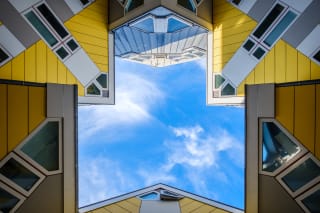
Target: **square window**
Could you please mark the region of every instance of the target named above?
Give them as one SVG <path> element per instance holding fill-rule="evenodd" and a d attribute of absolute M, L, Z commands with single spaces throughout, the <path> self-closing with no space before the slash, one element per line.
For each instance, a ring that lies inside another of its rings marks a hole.
<path fill-rule="evenodd" d="M 64 47 L 60 47 L 56 52 L 61 59 L 63 59 L 67 56 L 69 55 L 69 54 Z"/>
<path fill-rule="evenodd" d="M 249 39 L 249 41 L 248 39 L 244 45 L 243 44 L 244 49 L 246 49 L 249 53 L 250 51 L 255 44 L 253 41 Z"/>
<path fill-rule="evenodd" d="M 78 48 L 78 44 L 72 39 L 68 41 L 67 44 L 68 46 L 71 50 L 72 51 L 76 50 Z"/>
<path fill-rule="evenodd" d="M 1 179 L 9 185 L 14 188 L 18 191 L 27 196 L 29 196 L 32 192 L 40 183 L 44 178 L 44 176 L 29 165 L 26 162 L 16 155 L 12 153 L 11 153 L 0 163 L 0 179 Z"/>
<path fill-rule="evenodd" d="M 264 50 L 260 47 L 258 47 L 253 54 L 254 57 L 255 55 L 255 58 L 259 59 L 258 60 L 262 58 L 266 51 Z"/>
<path fill-rule="evenodd" d="M 22 203 L 24 202 L 25 198 L 19 194 L 9 187 L 4 184 L 3 185 L 0 181 L 0 212 L 15 212 Z"/>
<path fill-rule="evenodd" d="M 1 48 L 0 49 L 0 64 L 4 63 L 4 62 L 10 58 L 8 54 Z"/>

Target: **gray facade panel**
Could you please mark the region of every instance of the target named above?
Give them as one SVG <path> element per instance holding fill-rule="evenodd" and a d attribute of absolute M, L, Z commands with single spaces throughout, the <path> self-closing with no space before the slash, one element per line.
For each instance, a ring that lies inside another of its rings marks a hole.
<path fill-rule="evenodd" d="M 210 23 L 213 23 L 213 11 L 212 13 L 213 4 L 212 0 L 204 0 L 199 6 L 197 9 L 198 10 L 197 13 L 198 16 L 203 19 Z"/>
<path fill-rule="evenodd" d="M 63 178 L 61 173 L 57 175 L 48 176 L 38 187 L 25 202 L 21 205 L 17 211 L 17 213 L 24 213 L 28 212 L 37 213 L 44 213 L 42 212 L 51 213 L 63 213 Z"/>
<path fill-rule="evenodd" d="M 282 38 L 288 43 L 294 47 L 296 48 L 311 31 L 319 24 L 320 24 L 320 12 L 319 14 L 320 8 L 320 1 L 318 0 L 317 1 L 313 1 L 297 20 L 283 36 Z"/>
<path fill-rule="evenodd" d="M 275 2 L 275 0 L 267 0 L 269 1 L 263 0 L 258 0 L 251 9 L 248 13 L 248 17 L 249 16 L 258 22 L 260 22 L 263 17 L 264 17 L 266 13 L 272 6 Z"/>
<path fill-rule="evenodd" d="M 180 209 L 179 202 L 175 201 L 152 201 L 146 200 L 148 201 L 142 201 L 140 211 L 140 213 L 165 213 L 180 213 Z"/>
<path fill-rule="evenodd" d="M 0 1 L 0 19 L 3 24 L 9 29 L 22 44 L 27 48 L 29 47 L 39 40 L 40 38 L 28 24 L 19 13 L 8 1 L 4 0 Z"/>
<path fill-rule="evenodd" d="M 60 19 L 63 22 L 67 21 L 69 19 L 74 15 L 70 9 L 65 2 L 66 1 L 52 0 L 46 0 L 46 1 L 49 5 L 51 8 Z"/>
<path fill-rule="evenodd" d="M 275 178 L 263 175 L 259 175 L 259 213 L 282 213 L 286 212 L 295 213 L 302 213 L 304 212 L 295 201 L 284 189 L 276 180 Z"/>

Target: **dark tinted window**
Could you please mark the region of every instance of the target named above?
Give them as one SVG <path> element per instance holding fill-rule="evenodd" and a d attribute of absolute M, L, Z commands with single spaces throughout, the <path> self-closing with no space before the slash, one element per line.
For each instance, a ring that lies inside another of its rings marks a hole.
<path fill-rule="evenodd" d="M 9 57 L 0 47 L 0 63 L 1 63 L 9 58 Z"/>

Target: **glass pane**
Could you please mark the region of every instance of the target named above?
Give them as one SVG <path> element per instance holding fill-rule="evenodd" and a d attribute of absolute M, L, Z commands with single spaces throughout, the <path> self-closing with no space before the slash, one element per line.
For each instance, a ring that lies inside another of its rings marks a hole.
<path fill-rule="evenodd" d="M 26 14 L 25 15 L 25 16 L 28 20 L 38 32 L 47 42 L 50 46 L 54 46 L 58 41 L 56 39 L 46 27 L 39 19 L 34 13 L 35 12 L 31 11 Z"/>
<path fill-rule="evenodd" d="M 242 1 L 240 0 L 232 0 L 232 3 L 236 5 L 240 5 L 238 4 Z"/>
<path fill-rule="evenodd" d="M 296 14 L 290 11 L 289 11 L 277 25 L 267 37 L 264 41 L 264 43 L 271 47 L 273 44 L 287 28 L 292 22 L 295 19 L 296 15 Z"/>
<path fill-rule="evenodd" d="M 310 158 L 309 158 L 282 178 L 282 179 L 286 184 L 293 192 L 297 190 L 312 180 L 320 175 L 320 167 Z"/>
<path fill-rule="evenodd" d="M 43 126 L 32 138 L 25 143 L 21 149 L 21 151 L 27 155 L 47 170 L 50 171 L 54 171 L 59 169 L 59 121 L 50 121 Z"/>
<path fill-rule="evenodd" d="M 197 0 L 195 1 L 199 4 L 202 0 Z"/>
<path fill-rule="evenodd" d="M 222 96 L 233 95 L 235 95 L 235 91 L 234 87 L 229 84 L 228 84 L 222 89 L 221 94 Z"/>
<path fill-rule="evenodd" d="M 178 20 L 173 18 L 169 18 L 168 21 L 168 31 L 169 33 L 177 31 L 182 29 L 188 27 L 188 25 Z"/>
<path fill-rule="evenodd" d="M 320 51 L 319 51 L 312 57 L 319 62 L 320 62 Z"/>
<path fill-rule="evenodd" d="M 320 212 L 320 189 L 310 195 L 304 199 L 302 201 L 303 204 L 308 208 L 310 212 Z"/>
<path fill-rule="evenodd" d="M 154 23 L 152 18 L 147 18 L 149 19 L 146 19 L 133 25 L 133 26 L 142 30 L 146 32 L 154 32 Z"/>
<path fill-rule="evenodd" d="M 0 63 L 1 63 L 9 58 L 9 57 L 0 47 Z"/>
<path fill-rule="evenodd" d="M 256 43 L 252 42 L 254 41 L 248 40 L 247 41 L 243 46 L 247 51 L 250 51 L 254 45 Z"/>
<path fill-rule="evenodd" d="M 73 51 L 78 48 L 78 46 L 76 42 L 72 39 L 71 40 L 67 42 L 68 47 Z"/>
<path fill-rule="evenodd" d="M 0 173 L 27 191 L 29 191 L 33 186 L 39 179 L 39 177 L 30 171 L 14 159 L 10 158 L 0 169 Z"/>
<path fill-rule="evenodd" d="M 216 89 L 220 87 L 223 83 L 225 80 L 221 75 L 215 75 L 215 87 Z"/>
<path fill-rule="evenodd" d="M 263 133 L 262 140 L 263 145 L 262 156 L 262 171 L 273 172 L 282 165 L 289 161 L 301 151 L 301 148 L 289 139 L 288 136 L 281 131 L 278 126 L 271 122 L 263 122 L 262 127 L 262 135 Z"/>
<path fill-rule="evenodd" d="M 128 12 L 136 8 L 144 3 L 144 1 L 142 0 L 128 0 L 127 4 L 125 10 L 126 8 L 126 12 Z"/>
<path fill-rule="evenodd" d="M 265 54 L 265 50 L 261 49 L 263 48 L 258 47 L 253 54 L 257 59 L 259 59 Z"/>
<path fill-rule="evenodd" d="M 47 7 L 45 4 L 41 4 L 41 5 L 37 7 L 37 8 L 43 16 L 53 28 L 59 35 L 61 38 L 65 38 L 68 34 L 68 33 L 65 29 L 56 18 L 52 13 Z"/>
<path fill-rule="evenodd" d="M 6 191 L 4 189 L 0 188 L 0 211 L 5 213 L 9 213 L 15 206 L 19 201 L 20 200 Z"/>
<path fill-rule="evenodd" d="M 66 51 L 64 47 L 61 47 L 55 52 L 61 57 L 59 58 L 64 59 L 69 53 Z"/>
<path fill-rule="evenodd" d="M 94 84 L 91 84 L 87 89 L 87 94 L 94 95 L 100 95 L 100 91 L 98 87 Z"/>
<path fill-rule="evenodd" d="M 97 79 L 98 83 L 100 84 L 102 88 L 107 88 L 107 75 L 105 74 L 101 74 Z"/>
<path fill-rule="evenodd" d="M 178 0 L 178 4 L 193 12 L 197 11 L 196 10 L 196 8 L 193 2 L 193 0 Z"/>
<path fill-rule="evenodd" d="M 267 30 L 275 20 L 280 14 L 283 11 L 284 7 L 278 4 L 277 4 L 265 18 L 259 26 L 255 31 L 253 34 L 255 37 L 259 39 Z"/>
<path fill-rule="evenodd" d="M 80 0 L 83 5 L 85 5 L 89 3 L 89 0 Z"/>
<path fill-rule="evenodd" d="M 144 195 L 140 196 L 141 199 L 146 200 L 157 200 L 158 198 L 158 194 L 154 192 Z"/>

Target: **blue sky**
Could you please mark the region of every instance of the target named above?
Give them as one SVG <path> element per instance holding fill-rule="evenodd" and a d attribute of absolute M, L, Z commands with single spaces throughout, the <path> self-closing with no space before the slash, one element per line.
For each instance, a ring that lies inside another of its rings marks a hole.
<path fill-rule="evenodd" d="M 244 108 L 236 107 L 228 107 L 206 106 L 206 72 L 205 68 L 206 60 L 200 60 L 162 68 L 156 68 L 126 61 L 116 58 L 116 106 L 79 106 L 79 206 L 83 206 L 158 183 L 163 183 L 218 201 L 240 208 L 244 208 Z"/>

